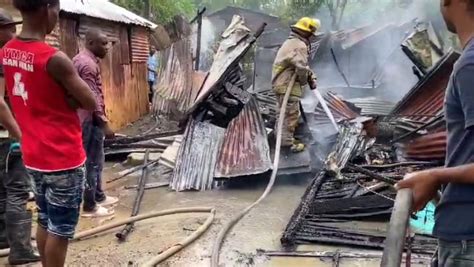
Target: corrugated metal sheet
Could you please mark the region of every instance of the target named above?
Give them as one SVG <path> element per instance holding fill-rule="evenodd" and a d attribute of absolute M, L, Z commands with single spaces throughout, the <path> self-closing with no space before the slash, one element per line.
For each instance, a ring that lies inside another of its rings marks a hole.
<path fill-rule="evenodd" d="M 225 135 L 225 139 L 219 157 L 215 174 L 215 178 L 227 178 L 252 175 L 263 173 L 271 169 L 272 165 L 270 157 L 270 148 L 268 142 L 265 126 L 259 110 L 258 104 L 255 98 L 252 98 L 238 117 L 232 121 L 227 130 Z"/>
<path fill-rule="evenodd" d="M 421 125 L 428 123 L 433 120 L 435 116 L 443 113 L 443 109 L 445 93 L 454 64 L 459 57 L 458 53 L 450 51 L 437 64 L 397 105 L 391 114 L 399 116 L 403 115 L 404 119 L 409 119 L 416 122 L 421 123 Z M 428 133 L 424 136 L 411 140 L 404 144 L 403 151 L 406 158 L 416 160 L 444 160 L 446 153 L 446 135 L 444 123 L 439 123 L 435 127 L 428 128 Z"/>
<path fill-rule="evenodd" d="M 132 24 L 141 26 L 149 28 L 155 28 L 156 24 L 141 17 L 126 9 L 112 3 L 106 0 L 61 0 L 60 2 L 62 11 L 79 15 L 83 15 L 95 18 L 128 24 Z"/>
<path fill-rule="evenodd" d="M 188 124 L 183 141 L 179 150 L 175 168 L 172 178 L 171 187 L 174 191 L 197 190 L 207 190 L 212 189 L 215 183 L 213 179 L 220 149 L 224 140 L 225 133 L 225 129 L 213 125 L 205 122 L 197 122 L 193 120 Z"/>
<path fill-rule="evenodd" d="M 132 62 L 147 62 L 147 60 L 149 56 L 149 34 L 145 29 L 137 27 L 133 27 L 135 28 L 132 28 L 131 40 Z"/>
<path fill-rule="evenodd" d="M 351 99 L 347 101 L 353 104 L 357 107 L 361 109 L 361 115 L 386 115 L 390 114 L 393 109 L 395 105 L 395 103 L 387 101 L 383 101 L 378 99 L 375 97 L 370 97 L 366 98 L 363 98 Z"/>
<path fill-rule="evenodd" d="M 404 146 L 404 156 L 408 159 L 424 161 L 429 160 L 444 160 L 446 156 L 447 136 L 447 131 L 442 131 L 442 132 L 431 134 L 426 135 L 418 138 L 409 143 Z"/>
<path fill-rule="evenodd" d="M 194 102 L 207 74 L 193 71 L 193 62 L 191 48 L 191 42 L 190 38 L 185 38 L 173 44 L 167 50 L 159 52 L 160 64 L 158 72 L 158 83 L 155 89 L 155 97 L 153 107 L 155 114 L 161 114 L 168 115 L 172 114 L 177 115 L 186 113 Z"/>
<path fill-rule="evenodd" d="M 445 93 L 454 64 L 459 57 L 459 54 L 451 50 L 449 53 L 445 55 L 435 67 L 397 104 L 391 114 L 398 115 L 403 115 L 407 118 L 415 119 L 419 121 L 429 121 L 431 117 L 416 116 L 419 115 L 438 115 L 443 109 Z"/>
<path fill-rule="evenodd" d="M 242 17 L 238 16 L 235 16 L 231 24 L 228 28 L 222 35 L 222 40 L 215 56 L 213 64 L 198 96 L 190 111 L 195 109 L 200 103 L 206 99 L 219 82 L 229 70 L 233 70 L 233 65 L 237 64 L 243 55 L 250 47 L 256 39 L 251 34 L 249 29 L 245 26 Z"/>
<path fill-rule="evenodd" d="M 332 92 L 328 92 L 324 97 L 329 108 L 332 112 L 335 119 L 340 120 L 348 120 L 356 118 L 360 115 L 360 109 L 348 102 L 344 100 L 340 97 Z M 315 118 L 319 121 L 328 121 L 329 119 L 326 113 L 319 103 L 315 111 Z"/>

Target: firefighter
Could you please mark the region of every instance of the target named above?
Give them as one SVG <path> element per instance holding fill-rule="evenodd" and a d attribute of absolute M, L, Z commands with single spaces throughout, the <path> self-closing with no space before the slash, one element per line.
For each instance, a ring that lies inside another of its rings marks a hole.
<path fill-rule="evenodd" d="M 272 76 L 272 87 L 277 97 L 277 104 L 280 109 L 287 89 L 294 75 L 296 74 L 296 82 L 291 90 L 291 94 L 288 103 L 283 126 L 282 137 L 282 146 L 290 148 L 291 152 L 298 153 L 305 150 L 305 145 L 294 138 L 294 134 L 297 127 L 300 116 L 300 101 L 303 94 L 303 89 L 307 84 L 313 90 L 317 89 L 316 77 L 309 66 L 310 39 L 321 26 L 319 20 L 307 17 L 303 17 L 295 25 L 291 26 L 291 33 L 289 37 L 283 44 L 278 52 L 273 65 Z"/>

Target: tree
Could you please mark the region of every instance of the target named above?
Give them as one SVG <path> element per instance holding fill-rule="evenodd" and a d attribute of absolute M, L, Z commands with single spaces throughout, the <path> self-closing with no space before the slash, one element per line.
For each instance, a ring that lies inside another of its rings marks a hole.
<path fill-rule="evenodd" d="M 163 24 L 170 22 L 176 15 L 180 15 L 191 16 L 195 13 L 195 6 L 193 0 L 111 0 L 115 3 L 136 13 L 148 18 L 153 21 Z"/>

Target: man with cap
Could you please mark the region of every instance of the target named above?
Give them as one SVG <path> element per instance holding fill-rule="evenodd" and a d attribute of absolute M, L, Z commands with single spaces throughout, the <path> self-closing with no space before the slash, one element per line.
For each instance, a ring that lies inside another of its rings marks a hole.
<path fill-rule="evenodd" d="M 281 108 L 284 97 L 293 76 L 296 75 L 296 80 L 294 85 L 291 89 L 291 93 L 288 103 L 283 126 L 282 139 L 282 146 L 290 148 L 292 152 L 296 153 L 304 151 L 305 145 L 293 137 L 296 130 L 300 116 L 300 101 L 303 94 L 303 90 L 304 86 L 309 85 L 312 90 L 317 89 L 316 81 L 316 77 L 309 66 L 310 39 L 320 27 L 320 20 L 304 17 L 291 27 L 291 32 L 290 36 L 283 44 L 278 52 L 273 65 L 272 76 L 272 87 L 277 97 L 278 107 Z"/>
<path fill-rule="evenodd" d="M 5 99 L 5 85 L 3 77 L 3 68 L 0 68 L 0 122 L 8 131 L 0 130 L 0 249 L 10 248 L 9 263 L 13 265 L 25 264 L 39 261 L 40 257 L 33 249 L 31 245 L 31 227 L 32 225 L 31 212 L 27 210 L 26 205 L 29 197 L 30 185 L 29 178 L 23 164 L 20 149 L 18 142 L 21 137 L 21 131 L 12 114 Z M 9 41 L 15 37 L 17 24 L 21 24 L 21 22 L 15 22 L 10 15 L 4 10 L 0 8 L 0 47 L 2 47 Z M 0 53 L 4 52 L 0 48 Z"/>

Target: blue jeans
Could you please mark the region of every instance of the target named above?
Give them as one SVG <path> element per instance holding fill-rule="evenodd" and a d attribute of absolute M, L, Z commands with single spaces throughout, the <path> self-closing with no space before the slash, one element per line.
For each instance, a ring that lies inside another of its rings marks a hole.
<path fill-rule="evenodd" d="M 27 170 L 33 181 L 33 190 L 35 194 L 35 198 L 38 209 L 38 224 L 52 234 L 68 239 L 73 237 L 78 222 L 84 186 L 85 171 L 83 167 L 75 169 L 53 173 L 45 173 L 32 170 Z"/>
<path fill-rule="evenodd" d="M 438 264 L 439 267 L 469 267 L 474 266 L 474 241 L 466 241 L 450 242 L 441 240 L 439 241 Z M 452 226 L 455 227 L 455 225 Z"/>
<path fill-rule="evenodd" d="M 86 121 L 82 124 L 83 138 L 83 145 L 87 155 L 86 168 L 86 185 L 84 193 L 84 205 L 83 207 L 84 211 L 92 211 L 96 208 L 97 202 L 104 201 L 106 197 L 102 187 L 102 174 L 104 162 L 104 134 L 103 130 L 91 121 Z"/>

